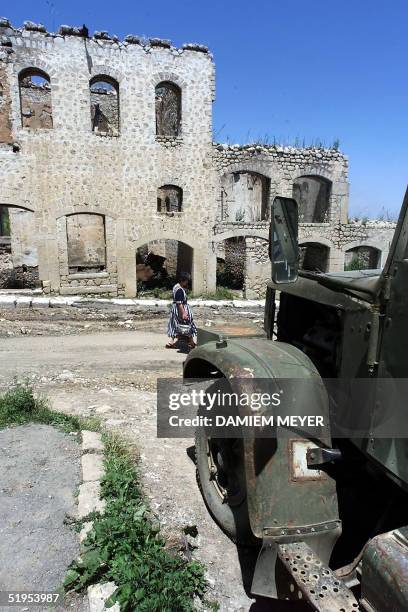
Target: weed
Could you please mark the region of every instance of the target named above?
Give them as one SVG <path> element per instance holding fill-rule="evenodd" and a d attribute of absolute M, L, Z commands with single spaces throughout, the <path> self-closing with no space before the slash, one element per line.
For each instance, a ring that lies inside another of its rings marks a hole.
<path fill-rule="evenodd" d="M 235 292 L 226 287 L 221 286 L 217 287 L 215 292 L 204 293 L 199 296 L 193 296 L 198 297 L 202 299 L 217 300 L 231 300 L 237 297 Z"/>
<path fill-rule="evenodd" d="M 101 484 L 101 495 L 106 501 L 106 507 L 103 515 L 97 514 L 93 516 L 93 526 L 84 543 L 85 550 L 80 559 L 72 564 L 64 583 L 67 590 L 80 590 L 91 584 L 101 581 L 114 581 L 118 587 L 106 603 L 111 606 L 117 601 L 122 611 L 171 612 L 175 610 L 182 612 L 194 610 L 194 597 L 203 598 L 205 590 L 204 568 L 199 562 L 187 560 L 166 550 L 164 539 L 160 536 L 159 527 L 153 524 L 149 509 L 140 487 L 134 461 L 119 437 L 105 436 L 105 475 Z"/>
<path fill-rule="evenodd" d="M 94 419 L 85 420 L 75 416 L 67 415 L 54 411 L 49 408 L 47 400 L 43 398 L 35 398 L 32 390 L 28 385 L 22 384 L 17 384 L 8 391 L 0 395 L 0 428 L 15 425 L 21 425 L 30 422 L 53 425 L 67 432 L 74 431 L 79 431 L 82 429 L 99 429 L 99 423 Z"/>

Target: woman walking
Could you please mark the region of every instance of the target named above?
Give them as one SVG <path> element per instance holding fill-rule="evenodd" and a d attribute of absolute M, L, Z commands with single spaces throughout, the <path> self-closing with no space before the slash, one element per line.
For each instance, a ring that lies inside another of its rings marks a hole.
<path fill-rule="evenodd" d="M 191 280 L 190 274 L 185 272 L 180 272 L 179 282 L 173 288 L 173 303 L 168 323 L 168 329 L 167 333 L 170 341 L 166 344 L 166 348 L 176 348 L 176 340 L 179 335 L 183 335 L 179 327 L 180 325 L 189 326 L 188 336 L 188 346 L 193 349 L 196 345 L 193 338 L 197 335 L 197 331 L 191 310 L 187 302 L 187 295 L 186 291 Z"/>

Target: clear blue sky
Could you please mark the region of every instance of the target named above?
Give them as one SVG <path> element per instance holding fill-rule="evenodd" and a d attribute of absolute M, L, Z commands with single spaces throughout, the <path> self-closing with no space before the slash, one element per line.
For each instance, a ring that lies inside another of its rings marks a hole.
<path fill-rule="evenodd" d="M 341 149 L 350 158 L 351 213 L 375 216 L 383 207 L 393 213 L 399 209 L 408 179 L 408 1 L 399 0 L 200 0 L 18 0 L 0 9 L 18 27 L 27 19 L 43 23 L 52 31 L 61 24 L 76 25 L 86 24 L 91 31 L 104 29 L 122 38 L 128 33 L 171 39 L 177 47 L 185 42 L 198 42 L 209 46 L 215 57 L 217 72 L 217 96 L 214 108 L 214 134 L 216 140 L 240 143 L 267 137 L 289 143 L 299 140 L 309 142 L 319 140 L 331 145 L 338 137 Z"/>

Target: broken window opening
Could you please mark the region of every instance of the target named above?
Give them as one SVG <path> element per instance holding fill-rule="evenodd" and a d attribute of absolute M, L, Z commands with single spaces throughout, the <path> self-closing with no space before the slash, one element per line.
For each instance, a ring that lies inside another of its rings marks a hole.
<path fill-rule="evenodd" d="M 217 244 L 217 256 L 216 283 L 218 288 L 225 288 L 242 291 L 244 286 L 246 267 L 246 240 L 244 236 L 240 236 L 227 239 Z"/>
<path fill-rule="evenodd" d="M 297 202 L 299 206 L 299 221 L 302 223 L 324 223 L 329 221 L 331 186 L 331 182 L 323 177 L 317 176 L 302 176 L 295 180 L 293 186 L 293 197 Z"/>
<path fill-rule="evenodd" d="M 47 74 L 34 68 L 25 70 L 19 75 L 19 83 L 22 127 L 36 129 L 40 128 L 51 129 L 53 126 L 51 93 L 51 86 L 50 79 Z"/>
<path fill-rule="evenodd" d="M 88 273 L 103 272 L 106 268 L 106 248 L 105 225 L 105 219 L 103 215 L 88 213 L 80 213 L 67 216 L 67 235 L 68 267 L 70 275 L 77 272 Z"/>
<path fill-rule="evenodd" d="M 178 279 L 181 272 L 187 272 L 192 275 L 193 265 L 193 249 L 186 244 L 180 241 L 168 239 L 162 239 L 147 243 L 137 249 L 136 258 L 136 272 L 138 292 L 152 292 L 158 298 L 161 291 L 170 291 Z"/>
<path fill-rule="evenodd" d="M 119 110 L 119 85 L 115 80 L 104 76 L 98 76 L 93 78 L 90 83 L 91 116 L 92 126 L 92 130 L 95 134 L 109 136 L 115 136 L 119 135 L 119 127 L 120 123 Z"/>
<path fill-rule="evenodd" d="M 156 123 L 156 135 L 171 138 L 175 138 L 181 135 L 181 90 L 176 84 L 169 82 L 161 82 L 156 86 L 155 93 Z"/>
<path fill-rule="evenodd" d="M 309 242 L 311 243 L 304 243 L 299 247 L 300 255 L 299 268 L 306 270 L 320 272 L 328 272 L 329 254 L 329 248 L 321 243 Z"/>
<path fill-rule="evenodd" d="M 0 205 L 0 289 L 13 289 L 36 288 L 40 286 L 38 267 L 36 236 L 34 220 L 34 213 L 23 208 Z"/>
<path fill-rule="evenodd" d="M 379 269 L 381 266 L 381 250 L 377 249 L 378 248 L 362 245 L 348 250 L 345 254 L 344 269 L 347 271 L 353 270 L 374 269 Z"/>
<path fill-rule="evenodd" d="M 236 223 L 255 223 L 261 221 L 267 220 L 269 207 L 270 195 L 270 179 L 262 174 L 249 171 L 241 171 L 226 175 L 222 178 L 221 196 L 220 200 L 221 206 L 221 220 Z"/>
<path fill-rule="evenodd" d="M 183 194 L 182 189 L 174 185 L 164 185 L 158 189 L 157 202 L 157 212 L 171 215 L 175 213 L 179 213 L 182 212 L 182 204 Z"/>

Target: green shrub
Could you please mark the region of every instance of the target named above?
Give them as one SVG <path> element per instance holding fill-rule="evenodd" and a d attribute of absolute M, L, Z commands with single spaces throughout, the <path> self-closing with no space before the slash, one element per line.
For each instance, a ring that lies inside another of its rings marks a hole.
<path fill-rule="evenodd" d="M 3 418 L 26 418 L 30 416 L 36 408 L 36 403 L 31 389 L 27 386 L 16 386 L 16 387 L 8 391 L 0 397 L 0 413 Z"/>
<path fill-rule="evenodd" d="M 357 256 L 352 258 L 350 262 L 346 265 L 345 266 L 345 271 L 353 271 L 362 270 L 368 267 L 364 259 L 361 255 Z"/>

